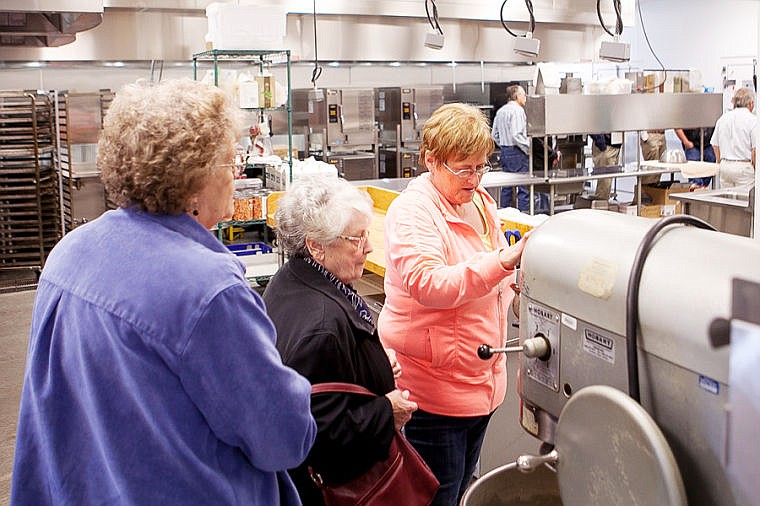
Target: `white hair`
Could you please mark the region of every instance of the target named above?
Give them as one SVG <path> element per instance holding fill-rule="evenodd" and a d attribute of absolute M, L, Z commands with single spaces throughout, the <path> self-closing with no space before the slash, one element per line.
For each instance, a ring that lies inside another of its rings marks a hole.
<path fill-rule="evenodd" d="M 736 108 L 740 108 L 742 107 L 747 108 L 755 102 L 755 94 L 753 90 L 749 88 L 744 87 L 737 90 L 732 100 L 733 103 Z"/>
<path fill-rule="evenodd" d="M 298 180 L 279 200 L 275 215 L 279 245 L 287 256 L 304 258 L 310 256 L 306 243 L 307 238 L 322 244 L 330 244 L 338 238 L 353 219 L 353 210 L 371 220 L 373 204 L 368 193 L 359 189 L 344 179 L 340 178 L 310 176 Z"/>

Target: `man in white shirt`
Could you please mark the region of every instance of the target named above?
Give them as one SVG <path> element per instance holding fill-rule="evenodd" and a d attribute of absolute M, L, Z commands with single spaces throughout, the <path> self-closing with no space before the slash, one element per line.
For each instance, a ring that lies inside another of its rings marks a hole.
<path fill-rule="evenodd" d="M 737 90 L 732 101 L 735 109 L 726 112 L 717 121 L 713 135 L 710 141 L 715 151 L 716 160 L 720 165 L 720 187 L 725 188 L 753 183 L 755 179 L 754 173 L 756 140 L 755 131 L 757 124 L 757 117 L 753 114 L 755 103 L 755 92 L 749 88 L 742 88 Z"/>
<path fill-rule="evenodd" d="M 517 84 L 506 87 L 507 103 L 498 110 L 493 122 L 492 137 L 500 149 L 500 164 L 504 172 L 517 173 L 529 173 L 529 143 L 527 135 L 527 121 L 524 107 L 526 102 L 527 96 L 523 87 Z M 528 189 L 524 186 L 517 186 L 517 193 L 518 208 L 522 211 L 528 210 L 530 205 Z M 502 187 L 500 206 L 504 207 L 513 205 L 513 187 Z"/>

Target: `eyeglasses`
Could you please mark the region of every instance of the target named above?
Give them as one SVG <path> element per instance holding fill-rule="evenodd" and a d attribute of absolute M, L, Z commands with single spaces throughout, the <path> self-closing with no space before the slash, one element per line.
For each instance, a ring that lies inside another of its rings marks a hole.
<path fill-rule="evenodd" d="M 470 179 L 473 175 L 477 175 L 479 178 L 492 169 L 491 165 L 487 162 L 479 166 L 477 166 L 473 169 L 464 169 L 456 171 L 452 169 L 444 162 L 442 162 L 443 165 L 449 172 L 462 179 Z"/>
<path fill-rule="evenodd" d="M 369 237 L 369 230 L 361 236 L 338 235 L 337 238 L 357 243 L 357 252 L 363 252 Z"/>

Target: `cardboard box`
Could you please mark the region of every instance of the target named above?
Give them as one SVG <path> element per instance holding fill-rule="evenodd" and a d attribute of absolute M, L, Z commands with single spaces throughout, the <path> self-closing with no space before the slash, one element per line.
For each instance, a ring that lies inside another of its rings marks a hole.
<path fill-rule="evenodd" d="M 672 213 L 669 208 L 663 211 L 670 214 L 661 214 L 664 216 L 682 213 L 681 202 L 670 198 L 670 194 L 675 193 L 680 193 L 689 192 L 690 183 L 668 182 L 662 182 L 655 184 L 642 186 L 642 204 L 666 206 L 673 206 Z"/>
<path fill-rule="evenodd" d="M 661 205 L 642 205 L 641 210 L 639 215 L 642 217 L 651 218 L 661 218 Z"/>
<path fill-rule="evenodd" d="M 650 218 L 659 218 L 676 214 L 676 206 L 671 204 L 669 205 L 642 205 L 640 216 Z"/>
<path fill-rule="evenodd" d="M 637 216 L 637 214 L 638 208 L 636 204 L 619 204 L 618 209 L 619 213 L 630 215 Z"/>

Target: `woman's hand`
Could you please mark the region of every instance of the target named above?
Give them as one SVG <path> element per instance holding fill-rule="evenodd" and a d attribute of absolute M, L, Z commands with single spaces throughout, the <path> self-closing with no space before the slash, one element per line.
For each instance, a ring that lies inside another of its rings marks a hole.
<path fill-rule="evenodd" d="M 401 375 L 401 367 L 397 360 L 395 350 L 386 347 L 385 351 L 388 357 L 388 359 L 392 368 L 394 380 L 395 379 L 399 378 Z"/>
<path fill-rule="evenodd" d="M 410 419 L 414 411 L 418 408 L 417 403 L 408 400 L 409 398 L 409 390 L 402 391 L 397 389 L 390 392 L 385 395 L 390 402 L 392 407 L 394 420 L 394 426 L 396 430 L 400 430 Z"/>
<path fill-rule="evenodd" d="M 532 230 L 529 230 L 523 235 L 521 240 L 517 241 L 514 245 L 504 248 L 499 251 L 499 259 L 502 265 L 502 267 L 508 270 L 513 269 L 520 263 L 520 259 L 527 239 L 532 234 Z"/>
<path fill-rule="evenodd" d="M 521 290 L 517 283 L 510 283 L 510 288 L 514 291 L 514 295 L 511 306 L 514 315 L 519 321 L 520 295 Z"/>

